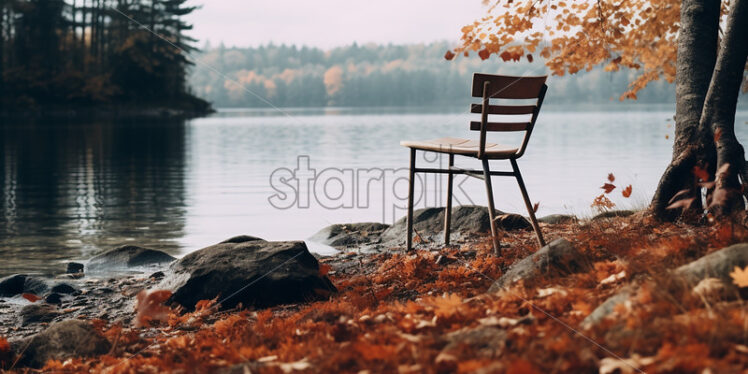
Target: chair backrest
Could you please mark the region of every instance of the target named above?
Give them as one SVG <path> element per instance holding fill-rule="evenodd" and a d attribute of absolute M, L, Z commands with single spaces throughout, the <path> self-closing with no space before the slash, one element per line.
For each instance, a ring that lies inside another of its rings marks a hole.
<path fill-rule="evenodd" d="M 525 131 L 525 135 L 516 157 L 518 158 L 523 155 L 543 101 L 547 88 L 545 82 L 548 76 L 526 77 L 505 76 L 475 73 L 473 77 L 472 92 L 472 97 L 478 97 L 482 98 L 481 104 L 471 104 L 471 113 L 481 113 L 481 121 L 471 121 L 470 130 L 481 131 L 480 140 L 480 151 L 477 157 L 482 157 L 485 149 L 486 131 Z M 506 99 L 521 100 L 536 99 L 533 104 L 509 105 L 505 104 L 495 105 L 490 104 L 490 99 Z M 517 116 L 524 119 L 510 122 L 489 122 L 489 115 Z"/>

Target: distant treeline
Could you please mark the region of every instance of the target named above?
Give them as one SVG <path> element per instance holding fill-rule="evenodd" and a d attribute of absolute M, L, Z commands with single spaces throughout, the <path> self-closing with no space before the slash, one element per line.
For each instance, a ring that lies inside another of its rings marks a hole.
<path fill-rule="evenodd" d="M 384 106 L 454 104 L 466 103 L 473 72 L 519 75 L 546 74 L 544 66 L 539 60 L 532 63 L 503 63 L 495 58 L 483 62 L 476 56 L 446 61 L 443 57 L 450 45 L 446 43 L 433 43 L 426 45 L 351 45 L 326 51 L 315 48 L 280 45 L 269 45 L 252 48 L 227 48 L 222 45 L 216 48 L 207 45 L 194 58 L 222 73 L 195 66 L 190 77 L 190 82 L 196 94 L 209 100 L 219 107 L 269 107 L 268 101 L 274 106 L 294 107 L 299 106 Z M 618 99 L 637 72 L 626 71 L 611 73 L 598 69 L 569 76 L 550 78 L 548 102 L 561 103 L 584 102 L 600 103 Z M 639 94 L 638 102 L 674 102 L 674 88 L 665 81 L 653 83 Z"/>
<path fill-rule="evenodd" d="M 192 95 L 186 83 L 186 73 L 189 63 L 183 51 L 193 52 L 193 40 L 183 33 L 192 28 L 182 18 L 196 8 L 184 5 L 187 0 L 1 0 L 0 5 L 0 101 L 4 113 L 23 111 L 55 111 L 115 108 L 126 110 L 171 109 L 186 112 L 199 113 L 211 110 L 208 103 Z M 148 28 L 168 40 L 170 44 L 143 28 Z"/>

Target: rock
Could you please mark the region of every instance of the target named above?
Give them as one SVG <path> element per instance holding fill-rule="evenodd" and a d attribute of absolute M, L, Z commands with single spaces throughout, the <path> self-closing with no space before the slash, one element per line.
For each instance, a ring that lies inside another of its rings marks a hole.
<path fill-rule="evenodd" d="M 59 283 L 52 287 L 51 292 L 55 293 L 64 294 L 75 294 L 80 293 L 79 289 L 67 283 Z"/>
<path fill-rule="evenodd" d="M 518 214 L 503 214 L 498 216 L 497 217 L 497 228 L 505 231 L 522 230 L 532 229 L 532 225 L 528 219 Z"/>
<path fill-rule="evenodd" d="M 490 221 L 487 208 L 478 206 L 457 206 L 452 209 L 451 232 L 452 235 L 463 235 L 490 232 Z M 430 241 L 443 242 L 444 216 L 444 208 L 426 208 L 413 211 L 414 227 L 417 232 Z M 405 244 L 407 228 L 406 217 L 403 217 L 382 233 L 381 240 L 382 244 L 393 246 Z M 496 211 L 496 216 L 504 214 L 502 211 Z"/>
<path fill-rule="evenodd" d="M 583 328 L 587 329 L 599 323 L 606 318 L 614 313 L 615 309 L 618 305 L 626 302 L 631 298 L 634 293 L 633 287 L 629 286 L 624 288 L 616 294 L 610 297 L 596 308 L 580 324 Z"/>
<path fill-rule="evenodd" d="M 550 224 L 556 224 L 573 223 L 578 221 L 578 217 L 572 215 L 552 214 L 554 215 L 549 215 L 538 219 L 538 221 L 543 223 Z"/>
<path fill-rule="evenodd" d="M 722 280 L 727 284 L 732 284 L 732 280 L 730 274 L 736 267 L 745 268 L 748 264 L 748 243 L 743 243 L 730 246 L 711 253 L 699 259 L 678 268 L 674 271 L 675 275 L 682 277 L 693 286 L 705 278 L 717 278 Z"/>
<path fill-rule="evenodd" d="M 445 354 L 464 352 L 464 348 L 468 348 L 472 355 L 483 358 L 498 358 L 503 352 L 507 338 L 507 332 L 501 328 L 482 326 L 472 328 L 464 328 L 448 334 L 443 338 L 447 343 L 440 353 Z"/>
<path fill-rule="evenodd" d="M 589 269 L 590 265 L 586 258 L 579 252 L 574 247 L 570 242 L 565 239 L 557 239 L 531 255 L 513 264 L 502 277 L 497 280 L 489 289 L 489 292 L 495 292 L 500 290 L 519 280 L 531 280 L 552 272 L 557 274 L 564 275 L 575 273 Z"/>
<path fill-rule="evenodd" d="M 228 239 L 219 243 L 219 244 L 234 243 L 236 244 L 251 241 L 264 241 L 264 239 L 258 238 L 253 236 L 245 235 L 240 235 Z"/>
<path fill-rule="evenodd" d="M 314 242 L 335 247 L 345 247 L 359 245 L 365 243 L 373 243 L 378 242 L 383 231 L 387 229 L 389 225 L 378 223 L 351 223 L 349 224 L 335 224 L 327 227 L 321 230 L 312 236 L 310 240 Z"/>
<path fill-rule="evenodd" d="M 45 302 L 49 304 L 61 305 L 62 303 L 62 297 L 60 294 L 56 293 L 51 293 L 45 298 Z"/>
<path fill-rule="evenodd" d="M 707 300 L 712 298 L 722 301 L 733 299 L 737 294 L 736 289 L 729 274 L 736 266 L 743 268 L 748 265 L 748 243 L 743 243 L 730 246 L 711 253 L 674 270 L 671 275 L 682 278 L 688 285 L 687 289 Z M 633 286 L 629 286 L 609 298 L 594 310 L 582 323 L 583 328 L 588 328 L 599 323 L 607 317 L 613 315 L 616 306 L 629 301 L 634 294 Z M 657 287 L 655 284 L 650 286 Z"/>
<path fill-rule="evenodd" d="M 84 265 L 80 263 L 75 262 L 71 262 L 67 264 L 67 268 L 66 273 L 71 274 L 82 273 L 84 270 Z"/>
<path fill-rule="evenodd" d="M 14 344 L 21 348 L 25 347 L 17 365 L 41 369 L 48 360 L 52 359 L 64 361 L 69 358 L 80 358 L 91 357 L 107 353 L 111 347 L 109 341 L 101 335 L 87 322 L 80 320 L 67 320 L 53 324 L 43 331 L 31 337 Z"/>
<path fill-rule="evenodd" d="M 162 271 L 158 271 L 153 273 L 148 277 L 151 278 L 159 280 L 162 279 L 165 275 L 166 274 Z"/>
<path fill-rule="evenodd" d="M 16 274 L 0 279 L 0 297 L 10 297 L 24 293 L 39 295 L 47 291 L 48 286 L 44 281 L 25 274 Z"/>
<path fill-rule="evenodd" d="M 173 294 L 170 300 L 192 309 L 198 301 L 212 299 L 218 297 L 222 308 L 231 308 L 240 303 L 245 306 L 267 307 L 280 304 L 304 301 L 337 291 L 327 277 L 320 275 L 319 264 L 315 257 L 309 252 L 304 242 L 297 241 L 283 242 L 248 241 L 240 243 L 221 243 L 191 253 L 174 263 L 166 277 L 154 288 L 171 290 Z"/>
<path fill-rule="evenodd" d="M 161 251 L 144 248 L 136 246 L 126 245 L 96 256 L 91 259 L 88 265 L 89 270 L 98 271 L 109 269 L 120 269 L 132 267 L 163 264 L 169 263 L 175 260 L 175 258 Z"/>
<path fill-rule="evenodd" d="M 57 307 L 51 304 L 41 303 L 35 303 L 33 304 L 27 305 L 22 308 L 19 313 L 22 320 L 22 325 L 27 325 L 32 323 L 49 322 L 61 314 Z"/>
<path fill-rule="evenodd" d="M 598 221 L 598 220 L 614 218 L 619 217 L 627 217 L 633 215 L 635 212 L 631 210 L 615 210 L 611 211 L 607 211 L 599 214 L 595 216 L 590 220 L 594 221 Z"/>

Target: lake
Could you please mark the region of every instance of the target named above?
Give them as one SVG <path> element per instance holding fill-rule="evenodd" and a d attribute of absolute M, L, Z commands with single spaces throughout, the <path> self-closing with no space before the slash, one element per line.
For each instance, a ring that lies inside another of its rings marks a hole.
<path fill-rule="evenodd" d="M 210 117 L 185 121 L 118 121 L 75 123 L 5 123 L 0 129 L 0 188 L 3 194 L 0 203 L 0 276 L 19 272 L 51 274 L 63 271 L 66 261 L 87 259 L 93 254 L 128 243 L 162 250 L 178 256 L 242 233 L 272 240 L 305 239 L 329 224 L 364 221 L 391 222 L 406 214 L 408 150 L 399 146 L 399 140 L 435 138 L 445 136 L 478 137 L 466 127 L 471 115 L 459 108 L 327 109 L 223 110 Z M 611 172 L 618 187 L 609 197 L 621 209 L 646 207 L 671 156 L 674 105 L 613 104 L 598 106 L 544 107 L 524 158 L 518 160 L 532 200 L 539 203 L 538 216 L 560 213 L 588 216 L 594 213 L 590 205 Z M 496 209 L 526 214 L 516 183 L 512 178 L 494 178 Z M 431 175 L 418 181 L 419 206 L 444 206 L 444 176 Z M 486 204 L 482 181 L 461 176 L 455 179 L 458 204 Z M 742 143 L 748 141 L 748 111 L 738 111 L 735 128 Z M 437 166 L 447 161 L 431 153 L 418 158 L 419 166 Z M 457 166 L 480 167 L 475 160 L 457 158 Z M 496 136 L 488 140 L 511 144 L 519 138 Z M 625 199 L 619 191 L 631 184 L 633 195 Z M 495 160 L 493 169 L 508 169 L 508 163 Z M 321 253 L 329 249 L 314 245 Z"/>

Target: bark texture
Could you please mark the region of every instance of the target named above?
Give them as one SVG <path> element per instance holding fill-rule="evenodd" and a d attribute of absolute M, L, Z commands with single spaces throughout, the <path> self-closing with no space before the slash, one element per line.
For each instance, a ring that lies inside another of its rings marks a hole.
<path fill-rule="evenodd" d="M 709 126 L 713 130 L 716 146 L 718 171 L 715 176 L 715 188 L 710 200 L 709 211 L 716 215 L 723 215 L 738 211 L 744 210 L 743 190 L 740 178 L 745 169 L 745 156 L 743 147 L 736 138 L 734 128 L 738 97 L 740 92 L 744 68 L 748 57 L 748 0 L 733 0 L 727 22 L 725 34 L 704 106 L 701 122 L 703 127 Z"/>
<path fill-rule="evenodd" d="M 650 208 L 656 218 L 671 220 L 683 214 L 683 209 L 667 209 L 675 195 L 682 191 L 688 191 L 681 198 L 694 200 L 688 210 L 695 212 L 702 211 L 701 190 L 693 169 L 699 167 L 712 175 L 716 169 L 716 154 L 711 127 L 702 125 L 702 114 L 717 58 L 720 5 L 720 0 L 683 0 L 681 6 L 681 24 L 679 29 L 676 80 L 676 126 L 672 161 L 665 171 L 661 179 Z"/>

